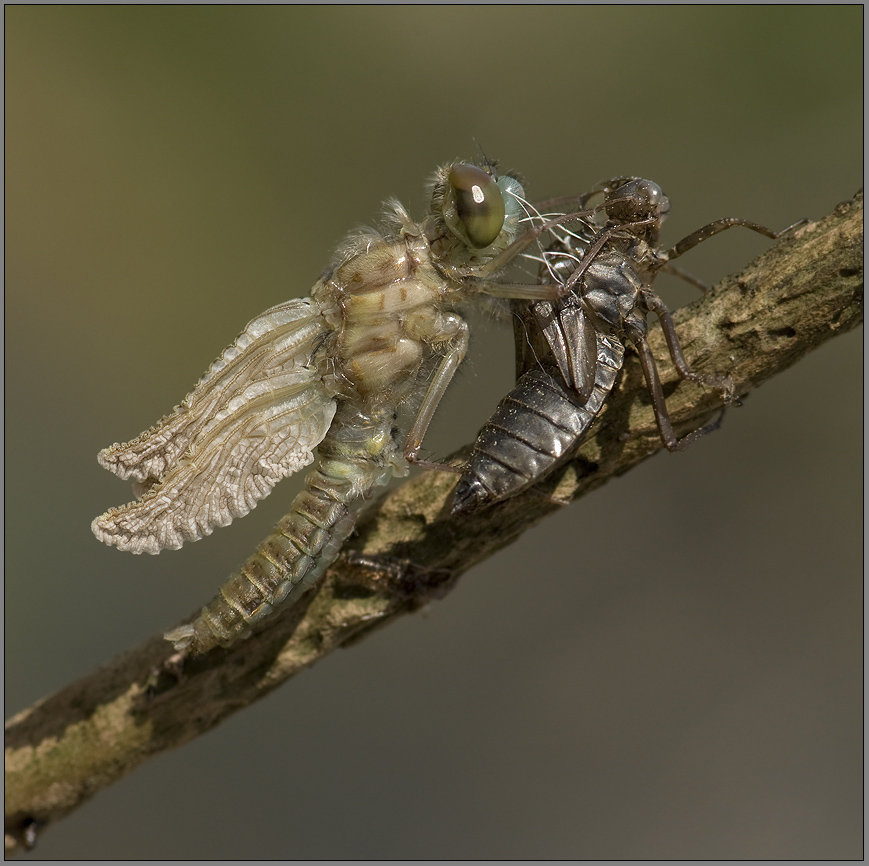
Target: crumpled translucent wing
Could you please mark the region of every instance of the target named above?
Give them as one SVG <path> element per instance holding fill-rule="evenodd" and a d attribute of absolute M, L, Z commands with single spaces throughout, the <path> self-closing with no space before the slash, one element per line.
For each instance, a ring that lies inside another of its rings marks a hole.
<path fill-rule="evenodd" d="M 251 321 L 234 343 L 216 360 L 185 400 L 169 415 L 131 442 L 113 445 L 98 454 L 99 463 L 122 478 L 132 480 L 138 500 L 105 513 L 91 524 L 96 537 L 104 542 L 135 553 L 157 553 L 163 549 L 176 549 L 249 512 L 280 480 L 313 461 L 312 449 L 325 437 L 337 406 L 312 358 L 329 329 L 317 305 L 306 298 L 278 305 Z"/>

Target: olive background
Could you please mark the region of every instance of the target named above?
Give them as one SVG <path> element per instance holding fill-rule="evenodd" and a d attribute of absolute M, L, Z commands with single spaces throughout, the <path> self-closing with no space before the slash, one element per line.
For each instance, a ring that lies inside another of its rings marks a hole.
<path fill-rule="evenodd" d="M 88 529 L 94 515 L 130 499 L 129 487 L 96 465 L 98 449 L 136 436 L 174 406 L 250 318 L 286 298 L 306 296 L 346 231 L 376 219 L 383 199 L 395 195 L 421 217 L 425 184 L 437 164 L 485 152 L 524 174 L 531 199 L 585 190 L 602 178 L 626 173 L 655 179 L 672 199 L 663 239 L 673 242 L 713 218 L 739 215 L 779 229 L 801 217 L 820 218 L 862 185 L 862 7 L 38 7 L 6 6 L 6 717 L 174 623 L 206 601 L 287 508 L 299 484 L 285 481 L 250 516 L 179 552 L 137 557 L 99 545 Z M 662 454 L 542 524 L 464 578 L 449 597 L 322 662 L 192 744 L 151 761 L 44 833 L 32 858 L 692 858 L 858 858 L 862 856 L 861 331 L 838 338 L 752 394 L 718 431 L 682 454 Z M 469 354 L 425 443 L 439 457 L 469 441 L 513 380 L 510 326 L 478 318 Z M 682 266 L 711 283 L 767 249 L 768 240 L 735 229 L 687 255 Z M 673 308 L 697 295 L 664 275 L 655 285 Z"/>

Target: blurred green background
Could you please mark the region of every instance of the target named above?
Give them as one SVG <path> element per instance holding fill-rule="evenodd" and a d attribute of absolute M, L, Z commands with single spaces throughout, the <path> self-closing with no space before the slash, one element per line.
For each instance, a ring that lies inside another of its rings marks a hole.
<path fill-rule="evenodd" d="M 88 529 L 93 516 L 130 498 L 128 487 L 96 465 L 99 448 L 136 435 L 173 407 L 250 318 L 286 298 L 306 295 L 347 230 L 376 219 L 382 200 L 393 194 L 421 216 L 425 182 L 437 164 L 484 150 L 525 175 L 532 199 L 583 190 L 605 176 L 636 174 L 658 180 L 672 200 L 664 239 L 674 241 L 713 218 L 736 214 L 779 229 L 800 217 L 820 218 L 862 185 L 862 7 L 44 7 L 6 6 L 6 715 L 11 715 L 204 604 L 286 509 L 296 487 L 287 481 L 250 516 L 179 552 L 140 558 L 99 545 Z M 861 688 L 862 332 L 837 339 L 752 395 L 719 431 L 680 455 L 661 455 L 545 523 L 464 579 L 447 599 L 332 657 L 195 743 L 150 762 L 45 833 L 33 858 L 858 858 L 862 855 Z M 511 328 L 476 321 L 471 352 L 425 443 L 436 456 L 470 440 L 512 380 Z M 734 230 L 693 251 L 683 266 L 710 282 L 741 267 L 767 247 L 767 240 Z M 694 296 L 664 276 L 657 287 L 673 307 Z"/>

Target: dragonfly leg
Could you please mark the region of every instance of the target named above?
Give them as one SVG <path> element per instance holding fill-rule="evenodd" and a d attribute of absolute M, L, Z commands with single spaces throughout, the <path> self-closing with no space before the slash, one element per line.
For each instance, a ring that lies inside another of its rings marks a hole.
<path fill-rule="evenodd" d="M 711 286 L 683 270 L 671 264 L 667 263 L 662 266 L 660 270 L 671 275 L 679 278 L 692 285 L 696 288 L 705 293 L 709 291 Z"/>
<path fill-rule="evenodd" d="M 731 403 L 733 399 L 733 380 L 727 376 L 716 376 L 700 374 L 691 369 L 682 350 L 672 317 L 665 305 L 657 296 L 650 292 L 645 296 L 645 303 L 649 310 L 655 313 L 661 323 L 670 354 L 674 364 L 681 377 L 689 381 L 706 385 L 722 392 L 726 403 Z"/>
<path fill-rule="evenodd" d="M 564 296 L 568 291 L 564 286 L 557 284 L 536 284 L 508 283 L 486 280 L 475 280 L 470 284 L 476 290 L 492 297 L 534 301 L 557 300 Z"/>
<path fill-rule="evenodd" d="M 657 426 L 662 440 L 666 448 L 672 452 L 684 450 L 701 437 L 719 428 L 723 420 L 724 408 L 716 420 L 697 429 L 680 439 L 676 437 L 669 416 L 663 391 L 654 358 L 645 340 L 639 340 L 636 344 L 645 379 L 652 398 L 652 402 Z"/>
<path fill-rule="evenodd" d="M 418 455 L 424 438 L 437 407 L 457 369 L 467 351 L 469 339 L 469 331 L 467 323 L 457 315 L 451 314 L 445 316 L 441 326 L 444 332 L 453 332 L 449 338 L 450 346 L 434 374 L 419 408 L 414 422 L 408 435 L 404 449 L 404 457 L 408 462 L 428 468 L 461 473 L 461 468 L 420 459 Z"/>
<path fill-rule="evenodd" d="M 474 279 L 473 284 L 478 290 L 495 297 L 501 297 L 536 301 L 547 300 L 557 300 L 569 294 L 607 243 L 614 236 L 628 230 L 634 230 L 648 226 L 654 222 L 648 219 L 606 228 L 600 231 L 585 251 L 577 267 L 564 284 L 539 284 L 531 285 L 496 282 L 484 279 Z M 565 214 L 527 232 L 486 266 L 478 271 L 478 276 L 484 278 L 504 265 L 543 232 L 559 224 L 576 218 L 576 214 Z"/>
<path fill-rule="evenodd" d="M 580 195 L 561 196 L 533 203 L 532 208 L 538 213 L 560 209 L 564 209 L 576 216 L 593 215 L 594 209 L 586 211 L 589 202 L 594 196 L 605 194 L 605 189 L 598 187 L 593 190 Z"/>
<path fill-rule="evenodd" d="M 733 227 L 742 226 L 772 239 L 778 239 L 797 228 L 807 223 L 808 219 L 802 219 L 778 232 L 754 222 L 738 218 L 722 218 L 700 228 L 684 238 L 662 255 L 668 261 L 678 257 L 699 244 L 719 233 Z"/>
<path fill-rule="evenodd" d="M 368 555 L 349 550 L 345 555 L 346 561 L 353 567 L 375 572 L 381 577 L 386 576 L 396 589 L 404 592 L 412 610 L 418 609 L 432 600 L 442 598 L 455 583 L 457 576 L 450 568 L 429 568 L 415 563 L 412 559 L 384 554 Z M 355 635 L 349 642 L 357 640 Z M 379 622 L 375 622 L 374 627 L 378 627 Z"/>

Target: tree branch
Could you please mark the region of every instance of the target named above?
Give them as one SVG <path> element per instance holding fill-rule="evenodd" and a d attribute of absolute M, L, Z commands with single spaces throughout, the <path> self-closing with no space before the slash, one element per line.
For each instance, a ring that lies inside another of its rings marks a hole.
<path fill-rule="evenodd" d="M 342 557 L 330 570 L 322 587 L 263 631 L 238 646 L 172 665 L 170 645 L 158 635 L 11 719 L 6 726 L 6 852 L 32 846 L 38 833 L 150 757 L 194 739 L 336 648 L 359 639 L 393 619 L 446 595 L 464 571 L 513 541 L 537 521 L 649 457 L 662 447 L 637 359 L 632 355 L 600 421 L 575 458 L 534 490 L 472 516 L 454 520 L 448 511 L 455 475 L 436 472 L 421 473 L 381 499 L 367 512 L 346 549 L 366 559 Z M 742 396 L 832 337 L 856 327 L 863 320 L 862 193 L 819 222 L 810 224 L 776 245 L 738 275 L 726 279 L 712 292 L 674 316 L 689 364 L 705 372 L 729 372 Z M 673 423 L 679 435 L 707 421 L 719 407 L 717 394 L 678 379 L 668 361 L 660 367 Z M 662 333 L 654 328 L 649 340 L 656 359 L 668 358 Z"/>

